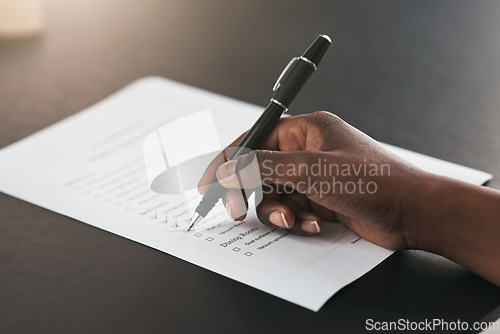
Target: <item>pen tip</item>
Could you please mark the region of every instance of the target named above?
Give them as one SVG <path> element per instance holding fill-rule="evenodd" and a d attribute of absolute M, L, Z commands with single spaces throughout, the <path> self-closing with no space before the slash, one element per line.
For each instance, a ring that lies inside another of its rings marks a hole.
<path fill-rule="evenodd" d="M 189 223 L 189 225 L 187 229 L 187 231 L 190 231 L 191 229 L 196 223 L 197 222 L 203 218 L 199 213 L 195 212 Z"/>

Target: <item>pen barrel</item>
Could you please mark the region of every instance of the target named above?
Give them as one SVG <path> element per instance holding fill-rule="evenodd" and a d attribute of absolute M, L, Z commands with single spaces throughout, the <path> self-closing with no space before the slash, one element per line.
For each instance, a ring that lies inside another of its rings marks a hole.
<path fill-rule="evenodd" d="M 325 35 L 321 35 L 315 41 L 306 51 L 302 57 L 297 57 L 287 66 L 277 82 L 277 90 L 271 101 L 255 124 L 248 132 L 231 155 L 230 160 L 247 153 L 251 150 L 259 148 L 264 140 L 267 138 L 276 126 L 281 116 L 288 108 L 309 78 L 315 70 L 318 64 L 331 42 L 330 38 Z M 226 191 L 216 180 L 209 188 L 195 211 L 202 216 L 205 217 L 208 213 L 224 195 Z"/>
<path fill-rule="evenodd" d="M 232 160 L 243 154 L 249 153 L 250 150 L 258 149 L 264 141 L 270 134 L 276 126 L 281 116 L 285 110 L 280 106 L 272 101 L 266 108 L 260 117 L 240 142 L 236 149 L 231 155 L 229 159 Z"/>
<path fill-rule="evenodd" d="M 226 189 L 221 186 L 216 180 L 215 182 L 210 185 L 206 193 L 200 202 L 195 211 L 203 217 L 205 217 L 212 209 L 219 200 L 225 193 Z"/>
<path fill-rule="evenodd" d="M 292 64 L 283 78 L 281 86 L 277 91 L 273 97 L 273 98 L 281 103 L 288 108 L 299 92 L 312 74 L 315 70 L 313 66 L 300 58 Z"/>

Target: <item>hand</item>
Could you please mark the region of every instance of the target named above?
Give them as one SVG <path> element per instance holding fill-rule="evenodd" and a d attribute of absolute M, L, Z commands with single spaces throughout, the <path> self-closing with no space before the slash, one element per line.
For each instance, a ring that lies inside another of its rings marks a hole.
<path fill-rule="evenodd" d="M 257 207 L 258 217 L 263 223 L 289 229 L 295 234 L 315 234 L 320 232 L 325 221 L 339 221 L 364 238 L 387 248 L 396 249 L 408 248 L 405 232 L 405 225 L 410 197 L 416 196 L 419 181 L 426 173 L 391 153 L 374 140 L 330 113 L 317 112 L 312 114 L 283 118 L 264 143 L 261 150 L 255 151 L 259 168 L 255 178 L 255 169 L 244 168 L 238 171 L 243 184 L 250 188 L 263 185 L 263 200 Z M 250 154 L 224 164 L 224 158 L 221 154 L 208 167 L 199 185 L 200 192 L 204 193 L 217 174 L 220 184 L 232 190 L 227 193 L 224 200 L 228 213 L 233 219 L 240 220 L 245 219 L 246 203 L 242 198 L 238 179 L 233 177 L 238 165 L 247 165 L 241 161 L 252 159 Z M 236 147 L 243 135 L 229 146 Z"/>
<path fill-rule="evenodd" d="M 423 171 L 394 155 L 374 140 L 330 113 L 317 112 L 307 115 L 283 118 L 264 143 L 262 149 L 225 163 L 224 152 L 209 165 L 199 185 L 200 192 L 204 193 L 209 185 L 217 177 L 221 185 L 229 189 L 224 199 L 230 216 L 238 220 L 245 219 L 246 201 L 241 195 L 240 181 L 248 190 L 262 185 L 264 197 L 257 207 L 258 217 L 263 223 L 289 229 L 296 234 L 315 234 L 320 232 L 324 222 L 337 220 L 365 239 L 389 249 L 421 249 L 442 255 L 470 269 L 494 283 L 500 286 L 500 249 L 498 242 L 500 235 L 500 225 L 498 221 L 500 202 L 500 192 Z M 239 143 L 241 136 L 227 150 Z M 250 163 L 255 156 L 257 163 Z"/>

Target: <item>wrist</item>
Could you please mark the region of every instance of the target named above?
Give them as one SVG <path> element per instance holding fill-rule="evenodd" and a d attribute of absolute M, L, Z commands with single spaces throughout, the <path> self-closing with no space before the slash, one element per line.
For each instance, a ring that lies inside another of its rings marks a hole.
<path fill-rule="evenodd" d="M 403 202 L 402 229 L 404 238 L 409 249 L 415 249 L 424 250 L 439 254 L 444 254 L 444 247 L 446 224 L 443 214 L 447 209 L 446 201 L 448 196 L 449 189 L 446 185 L 450 179 L 438 175 L 426 172 L 422 172 L 419 176 L 411 180 L 408 192 L 411 196 L 405 198 Z"/>

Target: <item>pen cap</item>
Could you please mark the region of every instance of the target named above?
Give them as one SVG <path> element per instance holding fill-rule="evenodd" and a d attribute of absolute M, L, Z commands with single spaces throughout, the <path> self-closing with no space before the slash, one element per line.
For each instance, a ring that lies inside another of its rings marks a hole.
<path fill-rule="evenodd" d="M 309 47 L 301 57 L 294 58 L 284 69 L 273 89 L 276 93 L 272 98 L 282 104 L 287 109 L 290 105 L 316 68 L 331 42 L 330 38 L 325 35 L 320 35 Z"/>
<path fill-rule="evenodd" d="M 303 57 L 307 58 L 317 66 L 321 60 L 327 49 L 330 45 L 331 44 L 331 40 L 329 36 L 325 35 L 321 35 L 317 37 L 317 38 L 305 52 L 303 55 Z"/>

